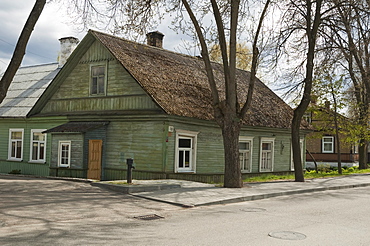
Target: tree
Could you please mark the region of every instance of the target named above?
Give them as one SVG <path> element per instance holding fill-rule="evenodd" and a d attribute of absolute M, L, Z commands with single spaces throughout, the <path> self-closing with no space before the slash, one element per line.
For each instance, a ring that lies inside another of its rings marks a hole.
<path fill-rule="evenodd" d="M 209 83 L 215 120 L 222 130 L 225 160 L 224 187 L 238 188 L 243 186 L 239 161 L 239 136 L 242 123 L 251 104 L 259 56 L 259 39 L 263 26 L 263 22 L 271 1 L 267 0 L 263 4 L 256 2 L 245 0 L 232 0 L 228 1 L 220 0 L 201 1 L 183 0 L 159 0 L 155 1 L 117 0 L 106 1 L 107 6 L 101 13 L 92 0 L 86 1 L 75 1 L 75 6 L 80 13 L 93 12 L 100 17 L 108 16 L 116 26 L 125 30 L 132 30 L 144 34 L 146 27 L 153 21 L 154 17 L 161 18 L 164 13 L 175 13 L 173 23 L 175 29 L 190 33 L 197 38 Z M 246 26 L 240 23 L 248 14 L 248 7 L 253 7 L 255 11 L 260 5 L 262 9 L 256 28 L 253 33 L 251 71 L 247 99 L 241 105 L 237 96 L 238 86 L 236 77 L 237 53 L 237 38 L 241 31 L 245 30 Z M 219 46 L 222 59 L 225 95 L 220 95 L 216 83 L 209 50 L 210 45 L 215 43 Z M 125 25 L 120 24 L 123 17 Z"/>
<path fill-rule="evenodd" d="M 295 74 L 303 70 L 303 74 L 299 73 L 303 78 L 299 84 L 299 85 L 303 87 L 302 97 L 298 105 L 294 110 L 291 129 L 292 143 L 293 158 L 296 182 L 304 182 L 303 167 L 301 156 L 300 141 L 300 130 L 302 118 L 308 107 L 311 100 L 311 94 L 315 64 L 316 47 L 318 40 L 319 29 L 324 15 L 323 0 L 302 0 L 296 1 L 292 0 L 288 2 L 287 9 L 283 17 L 283 28 L 280 34 L 277 48 L 286 52 L 282 52 L 285 54 L 291 53 L 293 50 L 300 54 L 297 55 L 305 58 L 295 69 Z"/>
<path fill-rule="evenodd" d="M 332 0 L 336 5 L 334 18 L 326 20 L 325 25 L 326 27 L 324 32 L 326 39 L 330 44 L 331 57 L 335 59 L 332 64 L 339 64 L 345 70 L 353 84 L 353 92 L 356 102 L 357 112 L 356 116 L 359 127 L 356 128 L 356 133 L 359 137 L 359 168 L 363 169 L 367 168 L 368 124 L 369 120 L 370 100 L 370 35 L 370 5 L 369 1 L 359 0 L 361 1 L 350 0 L 346 1 Z"/>
<path fill-rule="evenodd" d="M 344 81 L 343 76 L 337 76 L 335 72 L 335 67 L 328 68 L 324 68 L 316 70 L 317 77 L 314 81 L 313 94 L 316 99 L 311 108 L 314 111 L 316 120 L 320 121 L 320 123 L 313 126 L 320 132 L 331 132 L 331 134 L 335 135 L 335 139 L 338 165 L 338 173 L 342 175 L 341 146 L 343 144 L 346 139 L 342 139 L 343 132 L 347 136 L 349 135 L 345 128 L 350 124 L 343 122 L 347 120 L 344 116 L 340 115 L 339 110 L 344 108 L 343 98 L 344 88 Z"/>
<path fill-rule="evenodd" d="M 28 42 L 36 24 L 41 14 L 46 3 L 46 0 L 36 0 L 35 4 L 26 22 L 20 35 L 14 51 L 11 60 L 0 81 L 0 104 L 6 96 L 9 87 L 16 73 L 22 62 L 26 49 Z"/>

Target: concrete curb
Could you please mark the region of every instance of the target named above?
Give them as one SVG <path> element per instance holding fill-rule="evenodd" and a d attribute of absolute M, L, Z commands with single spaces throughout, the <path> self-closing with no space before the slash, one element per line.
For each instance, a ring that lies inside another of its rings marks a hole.
<path fill-rule="evenodd" d="M 305 189 L 286 191 L 278 192 L 263 194 L 247 196 L 240 197 L 236 198 L 228 199 L 217 201 L 205 203 L 195 205 L 191 205 L 192 207 L 197 206 L 205 206 L 221 204 L 227 204 L 248 201 L 260 200 L 270 198 L 288 195 L 302 194 L 309 193 L 325 191 L 332 190 L 348 189 L 353 188 L 367 187 L 370 186 L 370 183 L 363 183 L 361 184 L 345 185 L 339 186 L 325 187 L 321 187 Z M 181 205 L 186 207 L 190 205 L 188 205 Z"/>
<path fill-rule="evenodd" d="M 149 197 L 144 195 L 136 194 L 131 194 L 134 196 L 150 200 L 164 203 L 182 207 L 187 208 L 215 205 L 227 204 L 243 202 L 248 201 L 262 200 L 263 199 L 272 198 L 281 196 L 301 194 L 334 190 L 346 189 L 355 188 L 366 187 L 370 186 L 370 183 L 360 183 L 362 184 L 344 185 L 324 187 L 309 188 L 305 189 L 292 190 L 277 192 L 268 193 L 264 194 L 250 195 L 233 198 L 227 199 L 221 199 L 217 201 L 208 202 L 204 203 L 192 204 L 187 204 L 185 203 L 166 200 L 163 200 L 159 198 Z"/>
<path fill-rule="evenodd" d="M 143 192 L 148 192 L 162 190 L 170 189 L 181 188 L 181 185 L 177 184 L 152 184 L 146 185 L 142 184 L 138 184 L 128 185 L 130 184 L 119 185 L 107 183 L 97 182 L 92 182 L 91 185 L 110 190 L 126 194 L 129 194 Z"/>

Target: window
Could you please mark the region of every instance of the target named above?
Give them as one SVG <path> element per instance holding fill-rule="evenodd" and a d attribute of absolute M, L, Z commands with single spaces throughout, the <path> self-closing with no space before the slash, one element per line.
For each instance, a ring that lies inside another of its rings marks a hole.
<path fill-rule="evenodd" d="M 303 118 L 303 119 L 309 123 L 310 124 L 312 124 L 312 112 L 308 111 L 304 113 Z"/>
<path fill-rule="evenodd" d="M 241 171 L 244 172 L 251 172 L 252 158 L 252 144 L 253 138 L 244 137 L 240 137 L 239 140 L 239 156 Z"/>
<path fill-rule="evenodd" d="M 32 129 L 31 132 L 31 140 L 30 161 L 33 162 L 45 162 L 46 148 L 46 134 L 42 133 L 45 129 L 42 130 L 38 129 Z"/>
<path fill-rule="evenodd" d="M 9 141 L 8 158 L 9 160 L 13 160 L 22 161 L 23 155 L 23 143 L 24 129 L 9 129 Z"/>
<path fill-rule="evenodd" d="M 58 166 L 61 167 L 70 167 L 71 148 L 71 142 L 69 141 L 60 141 L 59 143 L 58 160 Z"/>
<path fill-rule="evenodd" d="M 271 172 L 273 171 L 274 147 L 274 139 L 265 138 L 261 138 L 260 158 L 260 171 L 263 172 Z"/>
<path fill-rule="evenodd" d="M 197 134 L 199 133 L 180 130 L 177 130 L 176 133 L 176 141 L 175 164 L 175 172 L 195 172 L 196 162 L 196 156 Z"/>
<path fill-rule="evenodd" d="M 106 79 L 106 66 L 104 65 L 100 65 L 96 66 L 91 66 L 91 78 L 90 95 L 105 95 Z"/>
<path fill-rule="evenodd" d="M 334 137 L 330 136 L 324 136 L 322 139 L 322 152 L 325 153 L 334 153 Z"/>

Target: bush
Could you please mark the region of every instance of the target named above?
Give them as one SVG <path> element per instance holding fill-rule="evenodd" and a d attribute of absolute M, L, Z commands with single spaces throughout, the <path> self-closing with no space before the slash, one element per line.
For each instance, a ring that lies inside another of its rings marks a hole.
<path fill-rule="evenodd" d="M 318 166 L 318 172 L 321 173 L 326 173 L 330 172 L 330 164 L 321 164 L 319 165 Z"/>
<path fill-rule="evenodd" d="M 350 172 L 350 173 L 355 171 L 355 168 L 354 167 L 350 167 L 349 169 L 348 167 L 348 172 Z"/>

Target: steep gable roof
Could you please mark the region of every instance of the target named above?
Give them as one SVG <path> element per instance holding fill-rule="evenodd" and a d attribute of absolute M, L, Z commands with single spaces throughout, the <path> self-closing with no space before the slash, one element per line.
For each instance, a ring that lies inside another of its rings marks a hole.
<path fill-rule="evenodd" d="M 90 30 L 89 33 L 95 36 L 129 72 L 142 87 L 167 114 L 189 117 L 207 120 L 213 120 L 213 110 L 211 106 L 211 96 L 207 77 L 205 72 L 203 60 L 199 58 L 185 55 L 154 47 L 137 43 L 106 34 Z M 245 125 L 281 128 L 290 128 L 292 116 L 292 109 L 280 98 L 258 79 L 255 86 L 251 110 L 245 120 Z M 237 80 L 239 87 L 238 96 L 241 103 L 245 100 L 247 95 L 250 73 L 243 70 L 237 70 Z M 213 66 L 215 73 L 216 81 L 219 87 L 220 95 L 224 95 L 222 65 L 214 63 Z"/>
<path fill-rule="evenodd" d="M 40 65 L 24 67 L 19 68 L 8 90 L 6 97 L 0 105 L 0 118 L 5 118 L 26 117 L 44 91 L 59 71 L 58 63 L 54 63 L 50 64 Z"/>

